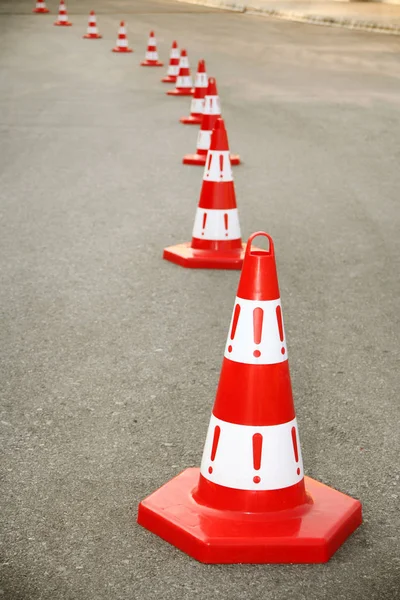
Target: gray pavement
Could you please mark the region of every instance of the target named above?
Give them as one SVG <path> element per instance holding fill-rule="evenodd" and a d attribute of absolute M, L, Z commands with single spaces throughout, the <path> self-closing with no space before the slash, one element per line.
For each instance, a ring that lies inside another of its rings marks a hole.
<path fill-rule="evenodd" d="M 2 441 L 0 597 L 9 600 L 84 600 L 137 599 L 394 600 L 400 597 L 398 344 L 399 308 L 400 73 L 399 40 L 393 37 L 322 28 L 211 10 L 167 1 L 96 3 L 103 41 L 82 41 L 91 4 L 76 1 L 67 4 L 74 27 L 63 30 L 51 26 L 58 6 L 51 0 L 52 16 L 32 16 L 32 2 L 4 2 L 0 5 L 1 273 L 1 401 L 0 430 Z M 154 26 L 165 61 L 173 38 L 187 46 L 192 64 L 204 56 L 210 74 L 216 75 L 233 152 L 240 152 L 245 163 L 234 170 L 243 237 L 260 228 L 269 231 L 275 240 L 296 407 L 307 474 L 363 500 L 365 522 L 328 564 L 311 566 L 208 566 L 198 563 L 134 524 L 138 502 L 184 468 L 199 464 L 217 383 L 239 273 L 185 270 L 160 260 L 163 246 L 189 239 L 202 178 L 201 170 L 180 165 L 182 154 L 194 150 L 197 131 L 176 121 L 188 108 L 188 99 L 166 98 L 159 71 L 139 68 L 149 29 Z M 110 53 L 120 18 L 126 17 L 133 56 L 120 56 Z"/>

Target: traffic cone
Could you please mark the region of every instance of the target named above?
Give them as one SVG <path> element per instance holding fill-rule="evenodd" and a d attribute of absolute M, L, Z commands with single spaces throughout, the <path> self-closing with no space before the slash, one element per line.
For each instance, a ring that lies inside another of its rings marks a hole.
<path fill-rule="evenodd" d="M 163 66 L 163 63 L 159 61 L 158 56 L 156 39 L 152 30 L 148 40 L 147 52 L 146 50 L 145 60 L 141 62 L 141 66 L 158 67 Z"/>
<path fill-rule="evenodd" d="M 201 467 L 188 469 L 173 479 L 140 503 L 137 522 L 196 559 L 208 563 L 318 563 L 327 561 L 362 521 L 360 502 L 304 475 L 299 437 L 292 396 L 285 335 L 272 239 L 267 233 L 259 232 L 250 236 L 247 245 L 215 402 L 205 445 Z M 269 251 L 254 250 L 251 245 L 258 235 L 269 239 Z"/>
<path fill-rule="evenodd" d="M 191 103 L 191 112 L 190 116 L 181 118 L 180 121 L 185 124 L 201 124 L 202 117 L 204 106 L 204 98 L 206 94 L 208 85 L 208 80 L 204 60 L 200 60 L 198 64 L 198 69 L 196 74 L 194 94 Z"/>
<path fill-rule="evenodd" d="M 168 95 L 181 96 L 185 96 L 192 95 L 192 85 L 193 87 L 192 78 L 190 72 L 189 62 L 187 56 L 187 52 L 183 49 L 181 53 L 179 65 L 179 71 L 176 82 L 176 88 L 165 93 Z"/>
<path fill-rule="evenodd" d="M 64 0 L 60 0 L 59 8 L 59 12 L 57 21 L 53 23 L 56 26 L 71 26 L 72 22 L 68 21 L 68 18 L 66 6 Z"/>
<path fill-rule="evenodd" d="M 128 46 L 127 32 L 126 31 L 125 22 L 121 20 L 120 25 L 118 32 L 118 36 L 117 40 L 116 45 L 112 50 L 113 52 L 124 53 L 129 53 L 134 51 Z"/>
<path fill-rule="evenodd" d="M 241 237 L 232 171 L 230 162 L 228 140 L 223 120 L 218 118 L 212 135 L 211 144 L 204 173 L 203 182 L 193 230 L 192 241 L 163 249 L 163 258 L 184 267 L 218 269 L 241 269 L 244 253 Z"/>
<path fill-rule="evenodd" d="M 173 41 L 170 53 L 170 60 L 169 65 L 167 71 L 167 75 L 161 79 L 161 82 L 168 83 L 175 83 L 179 73 L 179 69 L 180 57 L 178 46 L 176 41 Z"/>
<path fill-rule="evenodd" d="M 45 3 L 45 0 L 37 0 L 36 3 L 35 7 L 32 12 L 35 13 L 41 13 L 41 14 L 50 12 Z"/>
<path fill-rule="evenodd" d="M 98 33 L 98 31 L 96 17 L 95 12 L 91 10 L 89 17 L 87 32 L 83 37 L 83 38 L 88 39 L 99 39 L 103 37 Z"/>
<path fill-rule="evenodd" d="M 217 120 L 221 115 L 221 108 L 215 78 L 210 77 L 208 81 L 208 86 L 204 101 L 204 109 L 197 141 L 197 150 L 196 154 L 188 154 L 183 157 L 183 164 L 196 165 L 204 166 L 206 162 L 207 153 L 210 146 L 211 134 Z M 230 161 L 232 165 L 236 165 L 240 164 L 240 157 L 237 155 L 230 155 Z"/>

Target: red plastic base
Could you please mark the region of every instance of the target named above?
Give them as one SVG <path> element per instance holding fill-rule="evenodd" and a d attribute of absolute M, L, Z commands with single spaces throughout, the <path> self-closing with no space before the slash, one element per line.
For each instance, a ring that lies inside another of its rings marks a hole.
<path fill-rule="evenodd" d="M 189 154 L 184 156 L 182 160 L 183 164 L 191 165 L 204 166 L 206 162 L 207 154 L 202 155 L 195 153 L 197 154 Z M 237 155 L 230 155 L 231 165 L 235 166 L 240 164 L 240 157 Z"/>
<path fill-rule="evenodd" d="M 176 88 L 165 93 L 168 95 L 179 96 L 192 96 L 191 89 L 178 89 Z"/>
<path fill-rule="evenodd" d="M 98 34 L 86 34 L 82 37 L 85 39 L 98 39 L 102 38 L 102 35 Z"/>
<path fill-rule="evenodd" d="M 188 268 L 221 269 L 232 270 L 240 270 L 242 266 L 246 244 L 242 244 L 242 250 L 232 251 L 221 251 L 199 250 L 192 249 L 190 242 L 185 243 L 165 248 L 163 254 L 163 258 L 178 265 Z"/>
<path fill-rule="evenodd" d="M 117 46 L 112 49 L 112 52 L 119 53 L 129 53 L 133 52 L 133 49 L 129 48 L 121 48 Z"/>
<path fill-rule="evenodd" d="M 161 79 L 161 82 L 166 83 L 176 83 L 177 76 L 169 76 L 167 75 Z"/>
<path fill-rule="evenodd" d="M 38 8 L 40 9 L 35 9 L 31 12 L 35 13 L 40 14 L 48 13 L 50 12 L 48 8 L 43 8 L 45 9 Z"/>
<path fill-rule="evenodd" d="M 165 64 L 159 61 L 147 61 L 145 60 L 140 63 L 141 66 L 152 67 L 160 67 L 164 65 Z"/>
<path fill-rule="evenodd" d="M 58 26 L 72 26 L 72 22 L 66 21 L 68 22 L 63 22 L 57 21 L 53 23 L 55 24 L 53 25 Z"/>
<path fill-rule="evenodd" d="M 191 115 L 187 117 L 182 117 L 180 118 L 180 122 L 184 124 L 195 125 L 200 125 L 202 120 L 202 115 L 194 116 L 195 115 Z"/>
<path fill-rule="evenodd" d="M 199 468 L 190 468 L 174 478 L 139 504 L 138 523 L 194 558 L 205 563 L 322 563 L 327 561 L 362 522 L 362 508 L 360 502 L 308 477 L 305 481 L 309 502 L 297 508 L 269 513 L 241 513 L 213 509 L 196 503 L 193 496 L 199 478 Z"/>

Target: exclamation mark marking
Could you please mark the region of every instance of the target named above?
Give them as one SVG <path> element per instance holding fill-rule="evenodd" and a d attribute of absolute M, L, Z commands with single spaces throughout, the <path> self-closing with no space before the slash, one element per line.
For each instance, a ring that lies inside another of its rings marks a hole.
<path fill-rule="evenodd" d="M 223 174 L 224 158 L 223 154 L 222 153 L 219 157 L 220 169 L 220 178 L 223 178 Z"/>
<path fill-rule="evenodd" d="M 299 462 L 298 445 L 297 440 L 296 428 L 294 427 L 292 427 L 291 431 L 293 447 L 296 464 L 297 463 Z M 297 468 L 297 474 L 300 475 L 300 468 Z"/>
<path fill-rule="evenodd" d="M 228 213 L 224 213 L 224 221 L 225 229 L 226 231 L 225 236 L 228 237 Z"/>
<path fill-rule="evenodd" d="M 212 159 L 212 155 L 210 152 L 208 158 L 208 163 L 206 177 L 209 177 L 210 175 L 210 170 Z"/>
<path fill-rule="evenodd" d="M 239 304 L 236 304 L 234 311 L 234 314 L 232 323 L 232 327 L 230 335 L 230 339 L 233 340 L 235 336 L 238 323 L 239 316 L 240 314 L 241 308 Z M 232 353 L 232 345 L 228 345 L 228 351 Z"/>
<path fill-rule="evenodd" d="M 211 454 L 211 461 L 214 461 L 215 459 L 216 454 L 219 440 L 220 436 L 221 430 L 220 426 L 216 425 L 214 431 L 212 447 Z M 207 469 L 210 474 L 213 472 L 213 468 L 211 466 Z"/>
<path fill-rule="evenodd" d="M 258 307 L 253 310 L 253 330 L 254 342 L 257 346 L 261 343 L 262 337 L 262 332 L 263 320 L 264 312 L 262 308 Z M 260 350 L 256 349 L 253 353 L 254 357 L 259 358 L 261 354 Z"/>
<path fill-rule="evenodd" d="M 261 433 L 257 433 L 252 436 L 253 452 L 253 464 L 254 470 L 259 471 L 261 467 L 261 459 L 262 451 L 263 437 Z M 253 480 L 255 484 L 260 483 L 261 479 L 259 476 L 254 476 Z"/>
<path fill-rule="evenodd" d="M 204 212 L 203 217 L 202 230 L 203 228 L 202 234 L 204 237 L 204 232 L 206 225 L 207 217 L 207 213 L 205 213 Z"/>
<path fill-rule="evenodd" d="M 276 314 L 278 325 L 280 341 L 283 343 L 284 341 L 284 335 L 283 324 L 281 307 L 279 304 L 276 308 Z M 283 354 L 285 354 L 285 349 L 282 345 L 281 352 Z"/>

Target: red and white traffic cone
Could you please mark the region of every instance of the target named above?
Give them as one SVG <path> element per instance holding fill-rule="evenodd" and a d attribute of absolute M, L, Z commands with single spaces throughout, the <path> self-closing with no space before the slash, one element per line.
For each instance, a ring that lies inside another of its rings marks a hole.
<path fill-rule="evenodd" d="M 153 31 L 151 31 L 149 36 L 147 49 L 145 57 L 145 60 L 141 62 L 141 66 L 155 67 L 159 67 L 163 66 L 163 63 L 159 61 L 157 48 L 157 44 L 155 36 Z"/>
<path fill-rule="evenodd" d="M 50 12 L 46 5 L 45 0 L 37 0 L 36 3 L 35 7 L 32 12 L 35 13 L 42 14 Z"/>
<path fill-rule="evenodd" d="M 88 39 L 99 39 L 103 37 L 98 32 L 96 16 L 94 11 L 91 11 L 89 17 L 87 32 L 83 37 L 83 38 Z"/>
<path fill-rule="evenodd" d="M 195 85 L 194 94 L 191 103 L 191 112 L 190 116 L 181 118 L 180 121 L 185 124 L 192 124 L 196 125 L 201 123 L 204 106 L 204 99 L 207 91 L 208 81 L 205 64 L 205 60 L 200 60 L 198 64 L 198 68 L 195 79 Z"/>
<path fill-rule="evenodd" d="M 112 52 L 123 53 L 129 53 L 134 51 L 128 45 L 127 32 L 125 22 L 121 20 L 120 25 L 118 32 L 118 36 L 117 40 L 116 45 L 112 50 Z"/>
<path fill-rule="evenodd" d="M 223 119 L 218 119 L 212 134 L 211 145 L 208 153 L 199 203 L 197 209 L 191 242 L 176 245 L 164 249 L 163 258 L 184 267 L 216 269 L 241 269 L 244 253 L 241 237 L 232 171 L 230 162 L 228 141 Z"/>
<path fill-rule="evenodd" d="M 187 56 L 187 52 L 183 49 L 181 52 L 179 66 L 179 71 L 176 82 L 176 88 L 165 93 L 168 95 L 181 96 L 188 96 L 193 94 L 192 85 L 193 87 L 192 78 L 190 72 L 189 62 Z"/>
<path fill-rule="evenodd" d="M 167 71 L 167 75 L 161 79 L 161 82 L 168 83 L 175 83 L 179 72 L 180 55 L 177 42 L 173 41 L 170 53 L 170 58 L 169 65 Z"/>
<path fill-rule="evenodd" d="M 363 520 L 360 502 L 304 475 L 298 429 L 292 397 L 286 342 L 276 268 L 273 241 L 267 233 L 259 232 L 252 235 L 248 240 L 216 397 L 200 469 L 192 468 L 183 472 L 140 503 L 137 520 L 140 524 L 196 559 L 208 563 L 318 563 L 327 561 Z M 258 235 L 269 239 L 269 251 L 255 250 L 251 244 Z"/>
<path fill-rule="evenodd" d="M 215 78 L 209 78 L 208 82 L 208 86 L 204 101 L 204 108 L 201 122 L 201 126 L 198 134 L 196 154 L 188 154 L 183 157 L 183 164 L 205 166 L 208 150 L 210 147 L 211 134 L 217 120 L 221 115 L 221 108 Z M 237 155 L 230 155 L 230 159 L 231 165 L 236 165 L 240 164 L 240 157 Z"/>
<path fill-rule="evenodd" d="M 66 6 L 64 0 L 60 0 L 59 8 L 59 12 L 57 21 L 53 23 L 56 26 L 71 26 L 72 24 L 73 23 L 68 20 L 68 16 Z"/>

